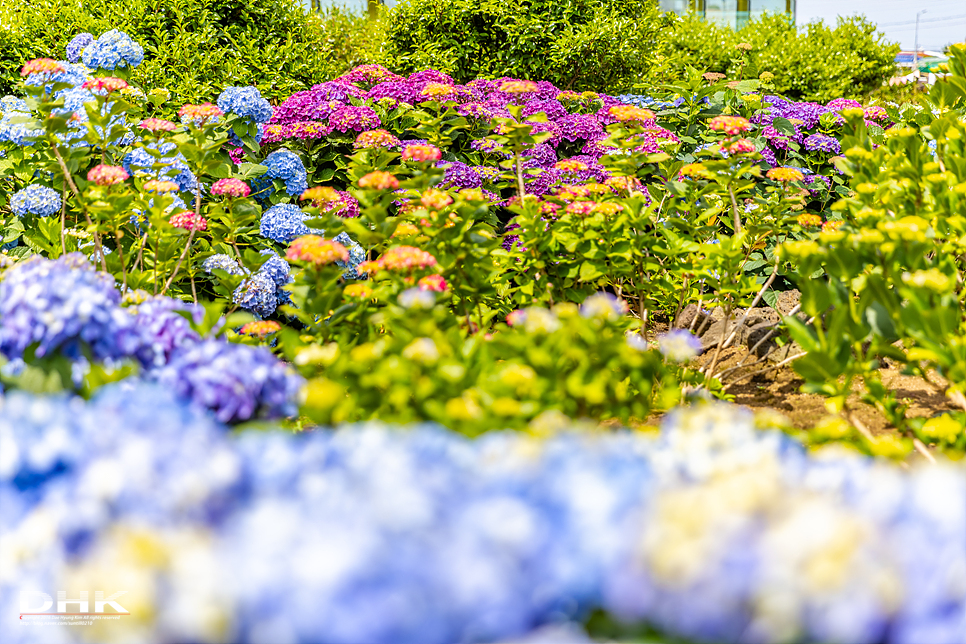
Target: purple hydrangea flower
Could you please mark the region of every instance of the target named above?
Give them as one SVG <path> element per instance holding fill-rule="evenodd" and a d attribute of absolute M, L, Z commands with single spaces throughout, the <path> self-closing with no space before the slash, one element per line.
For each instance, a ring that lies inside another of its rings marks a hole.
<path fill-rule="evenodd" d="M 20 358 L 29 347 L 34 346 L 36 356 L 43 357 L 56 351 L 73 359 L 80 359 L 83 345 L 89 347 L 94 358 L 100 360 L 121 358 L 134 355 L 140 346 L 140 333 L 132 315 L 118 306 L 120 298 L 112 276 L 95 271 L 81 253 L 70 253 L 56 260 L 49 260 L 35 256 L 8 269 L 0 283 L 0 351 L 9 358 Z"/>
<path fill-rule="evenodd" d="M 697 356 L 702 351 L 702 345 L 700 340 L 686 329 L 674 329 L 658 336 L 658 346 L 661 353 L 669 360 L 676 362 L 686 362 Z"/>
<path fill-rule="evenodd" d="M 432 69 L 427 69 L 412 73 L 407 79 L 412 84 L 431 82 L 453 85 L 456 84 L 453 78 L 442 72 Z"/>
<path fill-rule="evenodd" d="M 275 418 L 292 415 L 297 411 L 296 400 L 303 383 L 303 379 L 282 363 L 267 349 L 212 340 L 205 340 L 190 347 L 177 351 L 168 365 L 153 374 L 157 381 L 177 394 L 213 411 L 220 422 L 236 422 L 262 418 Z"/>
<path fill-rule="evenodd" d="M 586 114 L 575 114 L 569 115 L 558 120 L 557 124 L 560 128 L 562 138 L 568 141 L 587 140 L 587 141 L 600 139 L 607 134 L 598 120 L 594 115 Z"/>
<path fill-rule="evenodd" d="M 68 61 L 72 63 L 76 63 L 81 59 L 84 49 L 94 41 L 94 35 L 84 32 L 77 35 L 70 41 L 66 47 L 66 56 Z"/>
<path fill-rule="evenodd" d="M 804 139 L 804 145 L 807 150 L 814 151 L 819 150 L 833 155 L 838 154 L 841 150 L 841 144 L 837 139 L 820 133 L 816 133 L 809 136 Z"/>
<path fill-rule="evenodd" d="M 258 272 L 242 281 L 233 294 L 233 301 L 243 308 L 262 318 L 268 317 L 275 311 L 277 304 L 276 289 L 276 283 L 268 273 Z"/>
<path fill-rule="evenodd" d="M 522 154 L 523 160 L 523 166 L 526 168 L 551 168 L 558 160 L 556 151 L 551 145 L 545 144 L 538 144 L 526 151 Z"/>
<path fill-rule="evenodd" d="M 483 180 L 472 167 L 467 164 L 457 161 L 439 161 L 436 166 L 445 167 L 445 173 L 443 181 L 443 186 L 447 187 L 468 188 L 477 188 L 482 187 Z"/>
<path fill-rule="evenodd" d="M 376 113 L 372 108 L 365 106 L 344 106 L 333 111 L 329 117 L 329 125 L 335 130 L 341 132 L 346 132 L 353 131 L 360 132 L 377 128 L 381 125 L 381 121 Z"/>
<path fill-rule="evenodd" d="M 391 81 L 389 82 L 381 82 L 372 87 L 367 94 L 367 98 L 374 101 L 386 98 L 409 104 L 415 104 L 417 92 L 413 84 L 407 81 Z"/>
<path fill-rule="evenodd" d="M 550 99 L 546 100 L 537 100 L 531 101 L 525 105 L 522 111 L 522 115 L 526 117 L 541 113 L 545 114 L 549 120 L 553 120 L 562 118 L 568 115 L 567 111 L 559 101 L 555 99 Z"/>

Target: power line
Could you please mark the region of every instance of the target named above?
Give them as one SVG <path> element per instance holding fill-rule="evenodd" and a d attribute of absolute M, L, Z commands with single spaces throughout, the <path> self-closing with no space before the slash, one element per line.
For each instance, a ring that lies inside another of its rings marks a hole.
<path fill-rule="evenodd" d="M 958 26 L 966 23 L 966 20 L 962 19 L 955 21 L 948 21 L 943 24 L 937 24 L 926 26 L 920 26 L 919 29 L 924 30 L 939 28 L 950 26 Z M 896 32 L 907 31 L 915 29 L 915 25 L 897 28 L 890 28 L 888 32 Z"/>
<path fill-rule="evenodd" d="M 961 15 L 941 17 L 929 19 L 921 19 L 919 24 L 925 23 L 936 22 L 966 18 L 966 14 L 961 14 Z M 891 23 L 877 23 L 876 27 L 887 27 L 916 24 L 914 19 L 909 21 Z"/>

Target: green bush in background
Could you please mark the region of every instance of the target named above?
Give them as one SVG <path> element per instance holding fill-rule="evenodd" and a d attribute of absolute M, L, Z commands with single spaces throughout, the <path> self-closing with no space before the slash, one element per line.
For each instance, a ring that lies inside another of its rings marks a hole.
<path fill-rule="evenodd" d="M 888 42 L 873 23 L 860 16 L 839 19 L 834 29 L 822 23 L 811 23 L 800 31 L 781 14 L 764 15 L 737 31 L 705 21 L 692 14 L 678 19 L 662 42 L 660 63 L 651 79 L 655 82 L 682 72 L 688 66 L 729 75 L 736 73 L 736 44 L 747 43 L 753 46 L 748 55 L 752 69 L 744 71 L 755 74 L 766 71 L 774 74 L 773 84 L 777 93 L 798 100 L 826 102 L 834 98 L 861 98 L 875 92 L 895 71 L 894 57 L 899 50 L 899 44 Z"/>
<path fill-rule="evenodd" d="M 650 71 L 663 25 L 673 19 L 661 17 L 653 0 L 409 0 L 395 7 L 386 17 L 386 60 L 400 74 L 433 67 L 449 74 L 462 83 L 478 77 L 495 78 L 503 76 L 550 81 L 562 89 L 619 92 L 630 88 Z"/>
<path fill-rule="evenodd" d="M 148 87 L 168 87 L 180 102 L 212 101 L 226 85 L 254 85 L 273 103 L 294 92 L 335 76 L 356 65 L 374 61 L 382 41 L 378 24 L 341 8 L 321 13 L 307 13 L 293 0 L 81 0 L 0 0 L 0 95 L 11 93 L 19 78 L 19 70 L 25 61 L 57 52 L 63 58 L 66 45 L 74 35 L 86 31 L 96 36 L 114 27 L 126 32 L 145 48 L 145 60 L 133 73 L 133 82 Z"/>

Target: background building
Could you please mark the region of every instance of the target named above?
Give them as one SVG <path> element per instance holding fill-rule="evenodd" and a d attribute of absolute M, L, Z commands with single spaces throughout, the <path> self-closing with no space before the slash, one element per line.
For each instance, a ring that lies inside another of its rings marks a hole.
<path fill-rule="evenodd" d="M 795 20 L 796 0 L 660 0 L 660 6 L 663 11 L 672 11 L 678 13 L 685 13 L 692 9 L 699 15 L 710 21 L 736 29 L 743 27 L 749 20 L 765 13 L 788 13 L 791 20 Z"/>

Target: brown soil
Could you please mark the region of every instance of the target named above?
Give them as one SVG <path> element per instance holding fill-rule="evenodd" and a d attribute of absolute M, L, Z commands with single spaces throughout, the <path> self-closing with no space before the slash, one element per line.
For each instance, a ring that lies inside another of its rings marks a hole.
<path fill-rule="evenodd" d="M 801 393 L 803 382 L 788 364 L 779 368 L 741 380 L 728 388 L 727 392 L 734 397 L 734 402 L 755 410 L 770 409 L 778 412 L 790 420 L 794 427 L 804 430 L 811 427 L 828 414 L 823 395 Z M 896 392 L 899 402 L 909 405 L 907 415 L 911 417 L 928 416 L 956 408 L 948 398 L 920 377 L 904 375 L 896 368 L 886 367 L 880 372 L 883 385 Z M 862 382 L 853 384 L 853 393 L 848 402 L 856 416 L 874 435 L 895 430 L 881 413 L 872 406 L 861 402 Z M 718 372 L 738 364 L 748 353 L 741 348 L 725 350 L 719 360 Z M 764 362 L 758 365 L 735 372 L 724 378 L 725 384 L 738 376 L 774 366 L 774 363 Z M 699 359 L 701 366 L 710 363 L 714 351 L 709 351 Z M 748 359 L 745 364 L 753 363 L 754 359 Z M 937 376 L 934 381 L 942 382 Z"/>

